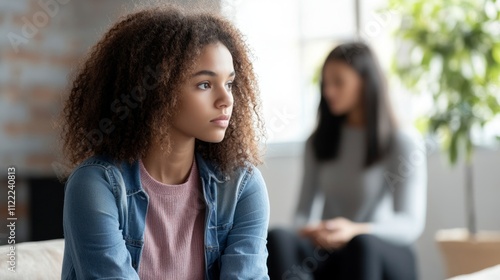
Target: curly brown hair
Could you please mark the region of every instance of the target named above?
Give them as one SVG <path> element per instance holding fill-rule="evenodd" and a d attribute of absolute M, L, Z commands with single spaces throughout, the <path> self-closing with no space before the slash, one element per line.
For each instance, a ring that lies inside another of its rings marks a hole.
<path fill-rule="evenodd" d="M 263 121 L 260 115 L 260 105 L 257 83 L 250 57 L 250 53 L 241 33 L 227 20 L 218 15 L 204 11 L 188 11 L 172 5 L 154 5 L 121 17 L 104 35 L 100 41 L 94 46 L 78 68 L 62 113 L 62 127 L 61 138 L 65 158 L 73 167 L 92 155 L 107 155 L 116 160 L 126 160 L 130 163 L 146 155 L 148 148 L 155 143 L 164 143 L 169 151 L 169 125 L 179 105 L 178 86 L 187 78 L 204 46 L 220 41 L 230 52 L 233 58 L 234 69 L 238 76 L 233 83 L 234 109 L 224 139 L 219 143 L 209 143 L 196 139 L 195 148 L 203 157 L 212 161 L 223 173 L 250 163 L 257 165 L 261 163 L 260 142 L 265 138 Z"/>

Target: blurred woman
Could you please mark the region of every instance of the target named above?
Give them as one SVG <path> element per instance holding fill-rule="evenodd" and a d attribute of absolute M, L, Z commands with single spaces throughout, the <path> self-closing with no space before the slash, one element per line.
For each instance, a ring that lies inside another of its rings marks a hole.
<path fill-rule="evenodd" d="M 305 144 L 304 174 L 293 230 L 275 229 L 268 234 L 268 266 L 271 279 L 347 279 L 351 280 L 391 279 L 404 280 L 417 278 L 415 258 L 411 244 L 418 238 L 424 228 L 426 201 L 426 171 L 425 148 L 415 132 L 398 126 L 392 114 L 383 75 L 372 52 L 365 44 L 357 42 L 338 46 L 328 55 L 322 68 L 320 85 L 321 91 L 317 127 Z M 320 211 L 320 217 L 315 219 L 316 210 Z"/>

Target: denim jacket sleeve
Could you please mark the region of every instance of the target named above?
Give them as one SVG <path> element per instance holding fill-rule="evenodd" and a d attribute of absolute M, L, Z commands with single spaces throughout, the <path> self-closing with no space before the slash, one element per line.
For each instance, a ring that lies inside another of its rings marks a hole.
<path fill-rule="evenodd" d="M 234 216 L 233 225 L 228 234 L 226 247 L 221 256 L 221 264 L 220 279 L 269 279 L 266 262 L 268 254 L 266 246 L 267 240 L 267 234 L 269 219 L 269 202 L 266 185 L 259 170 L 254 166 L 252 172 L 249 176 L 246 182 L 242 185 L 237 198 L 237 203 Z"/>
<path fill-rule="evenodd" d="M 63 215 L 63 224 L 67 254 L 71 259 L 77 279 L 139 279 L 138 275 L 131 263 L 131 258 L 124 241 L 119 221 L 119 212 L 110 177 L 113 176 L 111 171 L 102 166 L 94 165 L 87 165 L 77 168 L 69 178 L 65 187 L 65 199 Z"/>

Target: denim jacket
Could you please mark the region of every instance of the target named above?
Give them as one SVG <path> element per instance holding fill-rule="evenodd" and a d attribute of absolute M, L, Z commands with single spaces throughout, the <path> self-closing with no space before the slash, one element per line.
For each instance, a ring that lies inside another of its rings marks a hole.
<path fill-rule="evenodd" d="M 144 233 L 147 209 L 149 199 L 140 182 L 139 164 L 137 160 L 132 164 L 125 162 L 114 163 L 105 156 L 94 156 L 87 159 L 74 169 L 65 185 L 65 198 L 63 219 L 65 242 L 63 265 L 61 279 L 139 279 L 138 269 L 144 242 Z M 202 185 L 206 216 L 204 233 L 205 255 L 205 279 L 269 279 L 266 264 L 268 253 L 266 247 L 266 241 L 269 218 L 269 202 L 265 183 L 259 170 L 250 164 L 245 168 L 241 168 L 227 176 L 223 176 L 210 161 L 204 159 L 196 152 L 196 158 Z"/>

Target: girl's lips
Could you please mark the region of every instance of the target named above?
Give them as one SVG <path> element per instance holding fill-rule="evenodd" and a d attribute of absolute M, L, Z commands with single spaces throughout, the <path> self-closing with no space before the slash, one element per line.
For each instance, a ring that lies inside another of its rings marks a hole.
<path fill-rule="evenodd" d="M 229 120 L 227 119 L 215 119 L 217 120 L 213 120 L 210 122 L 218 126 L 223 127 L 224 127 L 224 128 L 228 126 L 229 122 Z"/>
<path fill-rule="evenodd" d="M 230 116 L 225 114 L 221 114 L 223 115 L 220 115 L 216 118 L 211 120 L 211 121 L 224 120 L 229 120 Z"/>
<path fill-rule="evenodd" d="M 229 120 L 230 116 L 225 114 L 221 114 L 223 115 L 220 115 L 216 118 L 211 120 L 210 122 L 215 124 L 216 125 L 220 127 L 226 128 L 228 126 L 229 122 Z"/>

